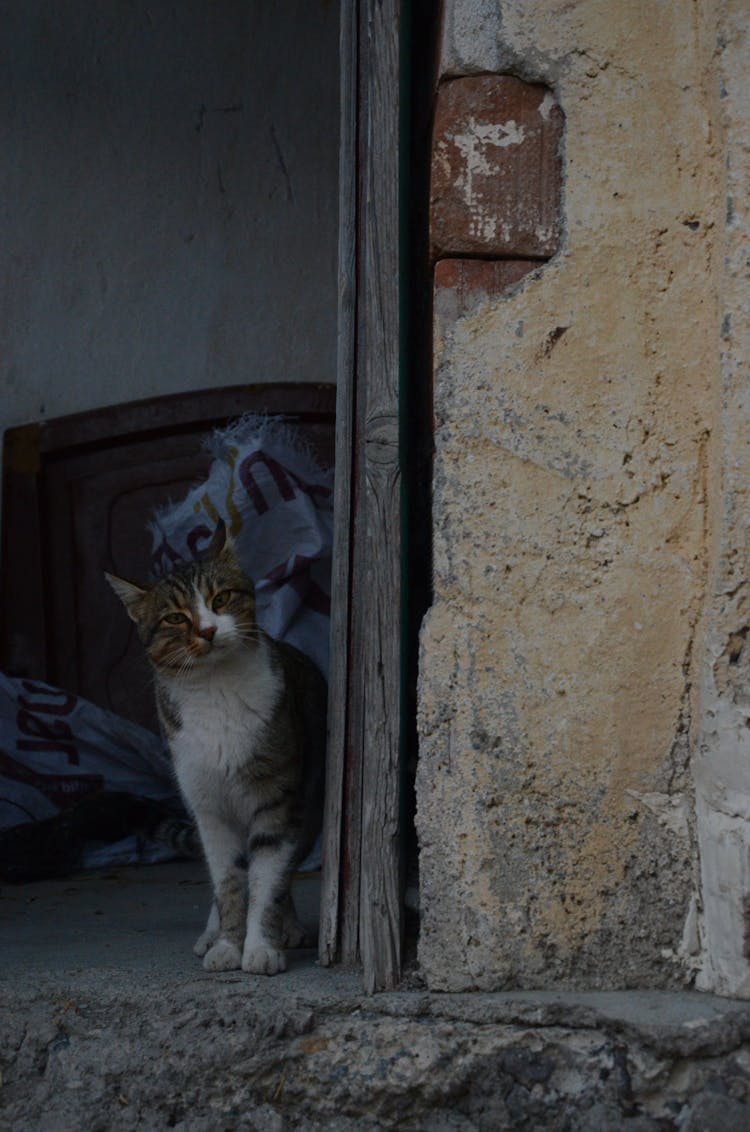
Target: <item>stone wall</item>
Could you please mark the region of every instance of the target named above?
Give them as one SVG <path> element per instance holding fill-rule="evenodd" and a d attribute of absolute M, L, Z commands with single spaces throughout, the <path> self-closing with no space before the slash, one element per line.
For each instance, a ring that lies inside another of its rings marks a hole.
<path fill-rule="evenodd" d="M 435 257 L 435 598 L 422 634 L 418 795 L 422 903 L 421 966 L 432 988 L 662 985 L 693 981 L 729 993 L 746 993 L 743 884 L 750 867 L 745 808 L 732 809 L 734 785 L 744 785 L 750 699 L 741 690 L 748 613 L 741 606 L 747 573 L 742 500 L 748 407 L 744 313 L 747 106 L 737 90 L 747 69 L 741 3 L 631 5 L 588 2 L 445 0 L 437 107 L 477 75 L 507 75 L 546 88 L 541 105 L 563 117 L 558 241 L 522 248 L 520 215 L 532 194 L 549 193 L 549 178 L 509 180 L 519 204 L 509 217 L 486 191 L 482 170 L 511 161 L 523 122 L 505 107 L 447 125 L 438 112 L 433 158 L 433 250 Z M 493 238 L 472 247 L 438 236 L 441 176 L 465 195 L 472 232 Z M 462 139 L 465 167 L 448 171 L 441 141 L 451 131 Z M 727 705 L 735 748 L 728 751 L 717 720 L 717 701 Z M 735 209 L 727 222 L 725 167 L 729 155 Z"/>

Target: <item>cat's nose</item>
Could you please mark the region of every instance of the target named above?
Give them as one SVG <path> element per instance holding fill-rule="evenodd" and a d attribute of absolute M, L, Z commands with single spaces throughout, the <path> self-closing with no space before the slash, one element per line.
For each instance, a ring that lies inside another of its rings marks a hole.
<path fill-rule="evenodd" d="M 210 642 L 213 640 L 216 632 L 216 626 L 206 625 L 208 626 L 203 626 L 198 629 L 198 635 Z"/>

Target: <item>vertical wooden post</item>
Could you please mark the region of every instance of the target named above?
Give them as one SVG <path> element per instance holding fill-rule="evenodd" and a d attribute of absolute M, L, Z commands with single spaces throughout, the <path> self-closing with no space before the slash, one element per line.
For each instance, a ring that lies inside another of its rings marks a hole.
<path fill-rule="evenodd" d="M 360 433 L 353 587 L 353 636 L 363 668 L 359 676 L 362 730 L 358 738 L 362 770 L 362 838 L 360 893 L 360 948 L 367 991 L 395 985 L 401 971 L 400 827 L 400 476 L 398 435 L 399 374 L 399 0 L 369 0 L 361 5 L 360 42 L 360 148 L 361 194 L 360 231 L 361 265 L 357 347 Z"/>
<path fill-rule="evenodd" d="M 340 959 L 341 900 L 346 889 L 346 856 L 344 850 L 344 806 L 349 704 L 351 561 L 353 502 L 356 317 L 357 313 L 357 159 L 358 5 L 347 0 L 340 0 L 340 78 L 338 321 L 336 428 L 336 462 L 331 619 L 331 657 L 329 675 L 329 724 L 319 944 L 320 961 L 327 966 Z"/>
<path fill-rule="evenodd" d="M 342 65 L 339 361 L 337 381 L 336 527 L 332 633 L 331 716 L 321 930 L 321 961 L 361 962 L 367 991 L 393 986 L 400 976 L 402 923 L 400 839 L 400 470 L 398 432 L 399 380 L 399 0 L 344 0 L 342 7 Z"/>

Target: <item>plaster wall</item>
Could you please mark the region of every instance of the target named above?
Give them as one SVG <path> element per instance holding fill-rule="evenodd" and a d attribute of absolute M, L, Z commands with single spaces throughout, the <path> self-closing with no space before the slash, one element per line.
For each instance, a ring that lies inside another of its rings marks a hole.
<path fill-rule="evenodd" d="M 4 10 L 0 65 L 0 240 L 3 250 L 0 284 L 0 427 L 158 394 L 253 381 L 335 380 L 339 9 L 329 0 L 248 0 L 110 4 L 31 1 Z"/>
<path fill-rule="evenodd" d="M 738 368 L 720 356 L 725 225 L 725 119 L 716 60 L 725 23 L 738 19 L 742 4 L 613 4 L 600 0 L 445 0 L 441 76 L 499 71 L 549 85 L 564 111 L 564 243 L 559 255 L 504 293 L 477 293 L 460 310 L 437 294 L 435 314 L 435 600 L 423 626 L 420 695 L 420 757 L 417 786 L 422 900 L 421 964 L 431 987 L 444 989 L 514 985 L 652 986 L 691 981 L 707 963 L 691 756 L 696 753 L 706 695 L 698 679 L 709 634 L 721 645 L 722 629 L 710 619 L 720 526 L 738 525 L 724 507 L 721 462 L 733 439 L 722 430 L 721 387 Z"/>
<path fill-rule="evenodd" d="M 748 443 L 750 416 L 750 322 L 748 252 L 750 245 L 750 93 L 746 82 L 750 67 L 747 5 L 737 0 L 722 5 L 716 60 L 726 164 L 725 222 L 720 225 L 723 261 L 719 292 L 721 324 L 717 347 L 720 360 L 720 408 L 716 431 L 714 511 L 712 524 L 714 565 L 706 598 L 706 645 L 695 675 L 701 690 L 701 708 L 693 766 L 694 772 L 701 873 L 697 904 L 698 987 L 750 998 L 750 708 L 750 646 L 747 642 L 750 620 L 748 581 L 750 577 L 750 447 Z"/>

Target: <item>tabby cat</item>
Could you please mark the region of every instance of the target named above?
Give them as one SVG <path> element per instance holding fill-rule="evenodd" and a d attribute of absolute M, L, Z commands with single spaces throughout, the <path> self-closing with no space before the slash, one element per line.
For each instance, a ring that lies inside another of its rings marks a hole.
<path fill-rule="evenodd" d="M 296 918 L 290 890 L 292 872 L 311 850 L 321 822 L 325 745 L 326 683 L 314 664 L 293 646 L 274 640 L 256 625 L 254 588 L 241 567 L 222 520 L 201 560 L 178 566 L 171 574 L 144 588 L 108 574 L 108 579 L 134 622 L 153 668 L 159 717 L 170 746 L 178 785 L 196 822 L 212 881 L 214 900 L 207 926 L 194 948 L 208 971 L 238 969 L 271 975 L 286 969 L 284 946 L 300 946 L 303 934 Z"/>

